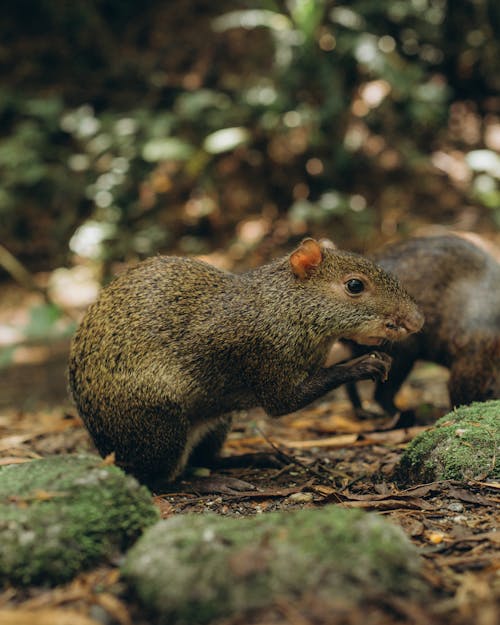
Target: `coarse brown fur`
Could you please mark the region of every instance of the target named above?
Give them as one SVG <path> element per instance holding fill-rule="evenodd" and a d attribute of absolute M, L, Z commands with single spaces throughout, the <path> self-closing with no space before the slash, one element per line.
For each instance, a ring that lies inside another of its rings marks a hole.
<path fill-rule="evenodd" d="M 157 478 L 172 480 L 180 474 L 188 462 L 207 462 L 217 454 L 231 425 L 231 411 L 261 405 L 270 415 L 282 415 L 301 408 L 331 389 L 352 380 L 385 377 L 391 361 L 387 356 L 373 353 L 346 363 L 324 367 L 329 348 L 340 336 L 375 344 L 384 338 L 399 339 L 420 328 L 423 320 L 416 306 L 395 279 L 367 259 L 307 239 L 291 255 L 254 270 L 238 275 L 219 270 L 203 262 L 185 258 L 160 256 L 146 260 L 115 278 L 89 309 L 73 339 L 69 367 L 70 387 L 79 411 L 102 456 L 115 451 L 117 463 L 148 483 Z M 365 284 L 362 294 L 348 294 L 345 283 L 354 276 Z"/>

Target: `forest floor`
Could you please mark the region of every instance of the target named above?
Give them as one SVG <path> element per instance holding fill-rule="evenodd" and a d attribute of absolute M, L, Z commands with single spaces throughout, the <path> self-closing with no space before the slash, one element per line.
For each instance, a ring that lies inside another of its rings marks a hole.
<path fill-rule="evenodd" d="M 341 388 L 306 409 L 277 420 L 268 419 L 259 409 L 238 415 L 223 452 L 229 456 L 252 452 L 278 453 L 284 466 L 277 469 L 243 468 L 219 471 L 209 477 L 232 477 L 229 488 L 222 479 L 219 493 L 205 494 L 198 488 L 203 476 L 192 474 L 167 491 L 153 496 L 163 518 L 176 514 L 212 512 L 230 516 L 250 516 L 277 510 L 320 507 L 329 504 L 374 511 L 401 526 L 423 555 L 425 576 L 438 598 L 424 605 L 399 600 L 397 596 L 388 596 L 384 605 L 365 606 L 362 610 L 331 616 L 313 597 L 298 605 L 279 603 L 264 611 L 223 620 L 223 624 L 267 623 L 301 625 L 334 623 L 350 625 L 390 625 L 394 623 L 496 625 L 500 603 L 500 541 L 499 524 L 500 484 L 472 481 L 466 483 L 442 482 L 401 489 L 393 480 L 393 471 L 406 444 L 447 411 L 446 371 L 436 366 L 422 365 L 415 370 L 397 398 L 402 409 L 418 405 L 417 417 L 413 425 L 383 418 L 356 420 Z M 52 454 L 94 450 L 87 434 L 66 394 L 65 375 L 67 343 L 61 342 L 52 347 L 41 362 L 18 364 L 4 370 L 0 383 L 0 465 L 22 462 Z M 121 582 L 117 562 L 79 575 L 69 584 L 52 589 L 8 589 L 0 593 L 0 625 L 115 625 L 144 624 L 148 622 Z M 372 391 L 366 382 L 362 392 L 367 399 Z"/>

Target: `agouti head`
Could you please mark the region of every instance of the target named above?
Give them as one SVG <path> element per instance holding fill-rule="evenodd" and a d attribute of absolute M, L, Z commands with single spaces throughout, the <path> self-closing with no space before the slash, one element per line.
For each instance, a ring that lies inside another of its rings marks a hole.
<path fill-rule="evenodd" d="M 377 345 L 385 340 L 398 341 L 421 329 L 425 319 L 414 301 L 394 277 L 368 259 L 353 253 L 337 250 L 330 241 L 317 241 L 308 237 L 290 256 L 289 261 L 296 281 L 321 296 L 323 303 L 326 298 L 332 300 L 332 310 L 335 314 L 335 324 L 340 332 L 339 338 L 349 339 L 364 345 Z"/>

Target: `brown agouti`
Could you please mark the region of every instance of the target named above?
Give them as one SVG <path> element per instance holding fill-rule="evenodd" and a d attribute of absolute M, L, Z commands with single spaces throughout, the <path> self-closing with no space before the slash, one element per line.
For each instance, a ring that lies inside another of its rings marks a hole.
<path fill-rule="evenodd" d="M 394 345 L 389 344 L 380 348 L 393 357 L 393 364 L 386 383 L 377 385 L 374 398 L 387 413 L 393 414 L 398 410 L 394 404 L 394 397 L 417 360 L 426 360 L 448 367 L 450 371 L 449 388 L 450 401 L 453 406 L 500 397 L 500 265 L 491 254 L 459 236 L 446 235 L 416 238 L 387 247 L 374 255 L 373 259 L 386 270 L 395 275 L 413 297 L 424 314 L 425 323 L 421 331 Z M 349 395 L 357 410 L 361 405 L 355 388 L 349 384 Z M 359 355 L 364 351 L 354 346 L 353 353 Z"/>
<path fill-rule="evenodd" d="M 70 386 L 79 411 L 101 455 L 115 452 L 117 463 L 147 483 L 176 478 L 188 463 L 208 463 L 217 455 L 231 426 L 231 411 L 260 405 L 274 417 L 295 411 L 342 384 L 359 379 L 384 379 L 390 366 L 390 357 L 374 352 L 324 368 L 330 346 L 342 336 L 363 344 L 376 345 L 385 339 L 400 340 L 421 327 L 424 319 L 415 304 L 394 278 L 366 258 L 334 249 L 308 238 L 290 255 L 240 275 L 232 274 L 193 259 L 159 256 L 146 260 L 117 277 L 89 309 L 73 339 L 69 366 Z"/>

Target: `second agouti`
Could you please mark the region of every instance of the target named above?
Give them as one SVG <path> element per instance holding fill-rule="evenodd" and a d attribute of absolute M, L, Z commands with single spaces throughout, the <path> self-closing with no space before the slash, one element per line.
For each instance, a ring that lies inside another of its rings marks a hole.
<path fill-rule="evenodd" d="M 115 452 L 117 463 L 146 483 L 175 479 L 189 462 L 206 466 L 218 453 L 231 426 L 231 411 L 257 406 L 276 417 L 303 407 L 330 390 L 348 382 L 367 378 L 385 379 L 391 358 L 376 351 L 329 367 L 324 367 L 330 347 L 341 337 L 373 346 L 386 339 L 397 341 L 420 329 L 424 319 L 414 302 L 396 280 L 371 261 L 351 253 L 330 249 L 329 245 L 307 238 L 294 252 L 267 265 L 236 276 L 194 259 L 160 256 L 146 260 L 117 277 L 89 309 L 73 339 L 69 367 L 70 385 L 77 408 L 102 456 Z"/>
<path fill-rule="evenodd" d="M 394 345 L 388 344 L 381 348 L 393 357 L 393 363 L 387 382 L 376 386 L 375 399 L 389 415 L 397 412 L 394 397 L 417 360 L 426 360 L 448 367 L 450 371 L 449 392 L 452 407 L 500 397 L 500 263 L 485 250 L 459 236 L 446 236 L 420 237 L 386 247 L 373 257 L 376 262 L 397 277 L 418 304 L 425 316 L 425 323 L 421 331 Z M 349 394 L 354 405 L 359 411 L 360 401 L 355 389 L 349 384 Z M 364 350 L 354 346 L 353 353 L 360 355 Z"/>

